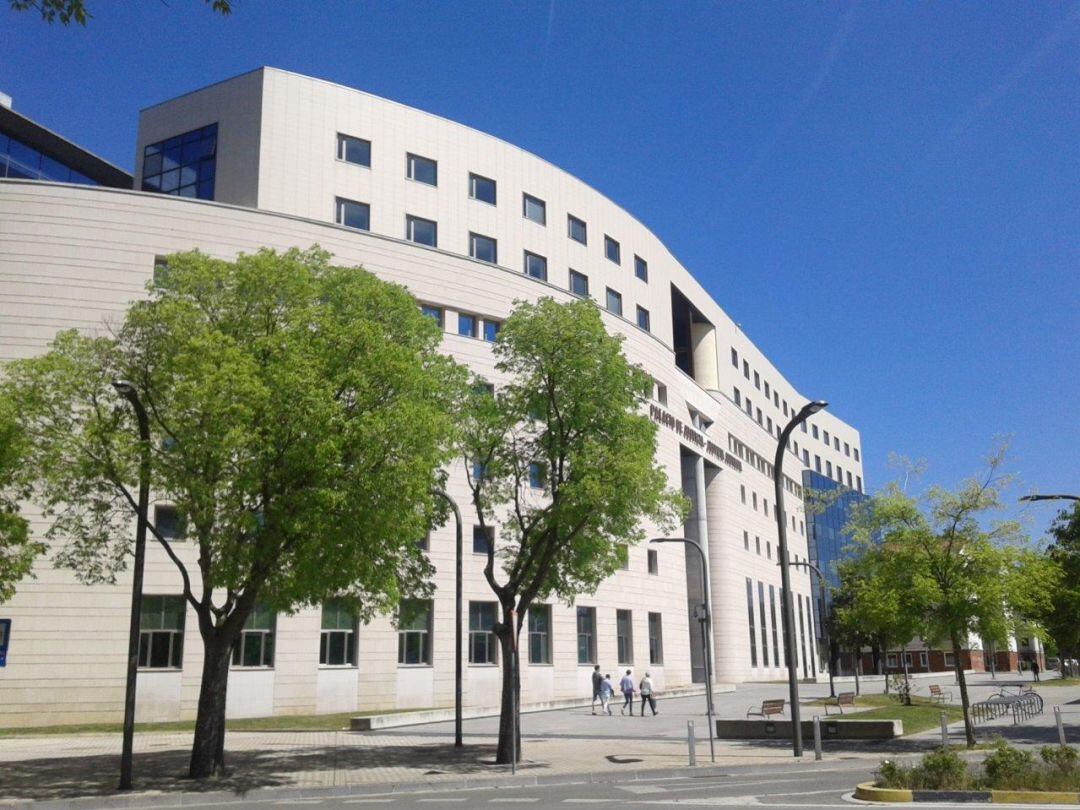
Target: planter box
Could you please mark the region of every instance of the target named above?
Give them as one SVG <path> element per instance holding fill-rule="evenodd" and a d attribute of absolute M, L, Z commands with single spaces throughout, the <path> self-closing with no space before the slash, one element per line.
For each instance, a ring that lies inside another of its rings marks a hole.
<path fill-rule="evenodd" d="M 823 742 L 831 739 L 854 740 L 887 740 L 903 735 L 902 720 L 864 720 L 840 718 L 822 718 L 820 722 Z M 790 720 L 717 720 L 716 725 L 717 737 L 721 739 L 792 739 L 792 724 Z M 813 721 L 801 721 L 803 740 L 813 740 Z"/>

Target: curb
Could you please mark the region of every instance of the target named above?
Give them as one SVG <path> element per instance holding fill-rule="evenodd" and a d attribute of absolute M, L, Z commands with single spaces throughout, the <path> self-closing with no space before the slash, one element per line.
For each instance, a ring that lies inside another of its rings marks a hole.
<path fill-rule="evenodd" d="M 947 791 L 876 788 L 872 782 L 858 784 L 854 792 L 854 797 L 863 801 L 912 803 L 913 802 L 970 802 L 1004 804 L 1050 804 L 1073 805 L 1080 804 L 1080 793 L 1067 792 L 1001 790 L 961 791 Z"/>
<path fill-rule="evenodd" d="M 662 778 L 675 779 L 709 778 L 724 775 L 725 768 L 710 766 L 644 769 L 625 771 L 467 777 L 442 780 L 376 783 L 347 786 L 301 788 L 256 788 L 242 793 L 222 790 L 208 791 L 149 792 L 140 794 L 113 794 L 108 796 L 51 800 L 0 800 L 0 808 L 32 808 L 36 810 L 94 810 L 123 807 L 135 808 L 236 803 L 270 800 L 306 799 L 417 793 L 500 788 L 633 782 Z"/>

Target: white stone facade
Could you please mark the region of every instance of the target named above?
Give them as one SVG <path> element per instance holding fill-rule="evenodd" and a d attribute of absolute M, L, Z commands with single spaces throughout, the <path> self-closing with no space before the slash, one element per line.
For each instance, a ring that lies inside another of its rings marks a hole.
<path fill-rule="evenodd" d="M 705 514 L 687 521 L 688 537 L 704 527 L 710 566 L 715 676 L 720 682 L 784 677 L 771 642 L 780 611 L 759 611 L 758 584 L 779 594 L 773 480 L 751 462 L 752 453 L 771 464 L 780 428 L 805 401 L 650 231 L 604 196 L 538 157 L 464 126 L 344 87 L 266 67 L 142 111 L 135 174 L 138 188 L 144 146 L 215 122 L 219 125 L 215 201 L 28 181 L 0 181 L 0 361 L 43 352 L 56 330 L 73 327 L 93 332 L 141 295 L 158 255 L 195 248 L 226 259 L 261 247 L 323 246 L 342 264 L 361 265 L 383 278 L 406 286 L 419 301 L 444 308 L 444 349 L 498 385 L 488 341 L 458 334 L 458 312 L 501 321 L 517 299 L 572 300 L 567 274 L 572 269 L 587 276 L 591 296 L 604 308 L 606 287 L 622 295 L 623 318 L 604 311 L 605 325 L 625 338 L 625 352 L 660 384 L 651 412 L 658 421 L 658 457 L 673 485 L 695 493 L 701 467 Z M 113 586 L 84 586 L 45 559 L 0 615 L 13 620 L 7 667 L 0 670 L 0 726 L 114 720 L 121 717 L 130 579 Z M 447 706 L 453 702 L 453 527 L 433 531 L 429 554 L 437 569 L 431 666 L 398 666 L 396 630 L 387 618 L 359 628 L 357 666 L 320 667 L 320 609 L 277 616 L 274 666 L 231 672 L 228 712 L 234 716 Z M 616 676 L 616 609 L 632 610 L 633 669 L 639 678 L 648 669 L 661 690 L 691 683 L 693 662 L 688 605 L 696 587 L 679 545 L 656 546 L 659 573 L 649 574 L 646 547 L 630 549 L 629 566 L 577 604 L 596 607 L 597 663 Z M 574 607 L 554 604 L 551 665 L 522 665 L 524 703 L 588 696 L 591 664 L 578 664 Z M 139 720 L 168 720 L 194 716 L 202 656 L 194 615 L 188 612 L 182 668 L 140 672 Z M 827 463 L 842 482 L 863 488 L 859 432 L 827 411 L 810 419 L 818 434 L 794 432 L 800 453 L 785 456 L 786 475 L 799 481 L 804 450 L 811 465 Z M 483 556 L 471 554 L 472 515 L 462 468 L 451 470 L 449 493 L 462 507 L 465 529 L 464 602 L 492 600 L 482 574 Z M 465 705 L 492 705 L 497 701 L 498 667 L 466 665 Z M 694 310 L 688 333 L 693 375 L 676 366 L 672 288 L 676 288 Z M 146 594 L 176 594 L 179 577 L 163 553 L 149 549 Z M 370 204 L 370 232 L 334 225 L 336 197 Z M 370 168 L 336 159 L 338 133 L 371 141 Z M 791 554 L 805 560 L 807 547 L 801 501 L 787 493 Z M 438 248 L 417 245 L 405 239 L 408 214 L 438 222 Z M 438 161 L 437 187 L 406 179 L 407 153 Z M 470 232 L 497 239 L 497 265 L 469 258 Z M 469 198 L 470 172 L 497 181 L 496 206 Z M 650 664 L 648 612 L 662 614 L 663 665 Z M 523 193 L 546 202 L 546 225 L 523 217 Z M 547 258 L 547 282 L 523 273 L 525 251 Z M 754 586 L 755 662 L 751 662 L 746 579 Z M 587 223 L 587 245 L 568 238 L 568 214 Z M 793 591 L 804 599 L 816 593 L 806 573 L 795 572 Z M 619 242 L 621 263 L 605 258 L 605 235 Z M 636 326 L 636 307 L 649 310 L 650 332 Z M 802 619 L 807 653 L 813 645 L 809 614 Z M 635 256 L 647 261 L 647 281 L 635 276 Z M 181 541 L 176 548 L 192 562 L 195 550 Z"/>

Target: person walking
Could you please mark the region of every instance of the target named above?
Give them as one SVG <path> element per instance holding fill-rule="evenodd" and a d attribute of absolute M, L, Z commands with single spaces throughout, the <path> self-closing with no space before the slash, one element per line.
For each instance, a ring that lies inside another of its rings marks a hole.
<path fill-rule="evenodd" d="M 592 684 L 592 714 L 596 715 L 596 704 L 601 695 L 601 684 L 603 679 L 599 665 L 595 665 L 594 670 L 591 676 Z"/>
<path fill-rule="evenodd" d="M 1039 664 L 1037 658 L 1033 658 L 1031 664 L 1031 668 L 1033 676 L 1035 682 L 1040 682 L 1040 669 Z"/>
<path fill-rule="evenodd" d="M 628 708 L 631 715 L 633 714 L 633 697 L 636 690 L 631 674 L 631 670 L 627 669 L 625 675 L 621 678 L 619 686 L 621 691 L 624 696 L 624 702 L 620 713 L 624 716 Z"/>
<path fill-rule="evenodd" d="M 641 716 L 644 716 L 646 703 L 648 703 L 654 716 L 658 714 L 656 707 L 653 684 L 651 680 L 650 673 L 646 672 L 639 685 L 639 692 L 641 696 Z"/>
<path fill-rule="evenodd" d="M 611 702 L 614 694 L 614 687 L 610 679 L 610 674 L 605 674 L 601 682 L 600 692 L 602 712 L 612 716 Z"/>

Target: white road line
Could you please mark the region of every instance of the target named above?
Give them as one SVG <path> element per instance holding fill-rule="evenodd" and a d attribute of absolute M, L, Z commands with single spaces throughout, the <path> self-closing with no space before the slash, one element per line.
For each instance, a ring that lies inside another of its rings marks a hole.
<path fill-rule="evenodd" d="M 347 799 L 343 800 L 343 804 L 373 804 L 390 803 L 395 801 L 395 799 L 387 798 L 359 798 L 357 799 Z"/>
<path fill-rule="evenodd" d="M 465 798 L 419 798 L 415 800 L 419 803 L 463 803 L 468 800 Z"/>
<path fill-rule="evenodd" d="M 491 803 L 534 803 L 540 801 L 539 797 L 518 797 L 514 798 L 504 797 L 499 798 L 493 798 L 488 801 Z"/>

